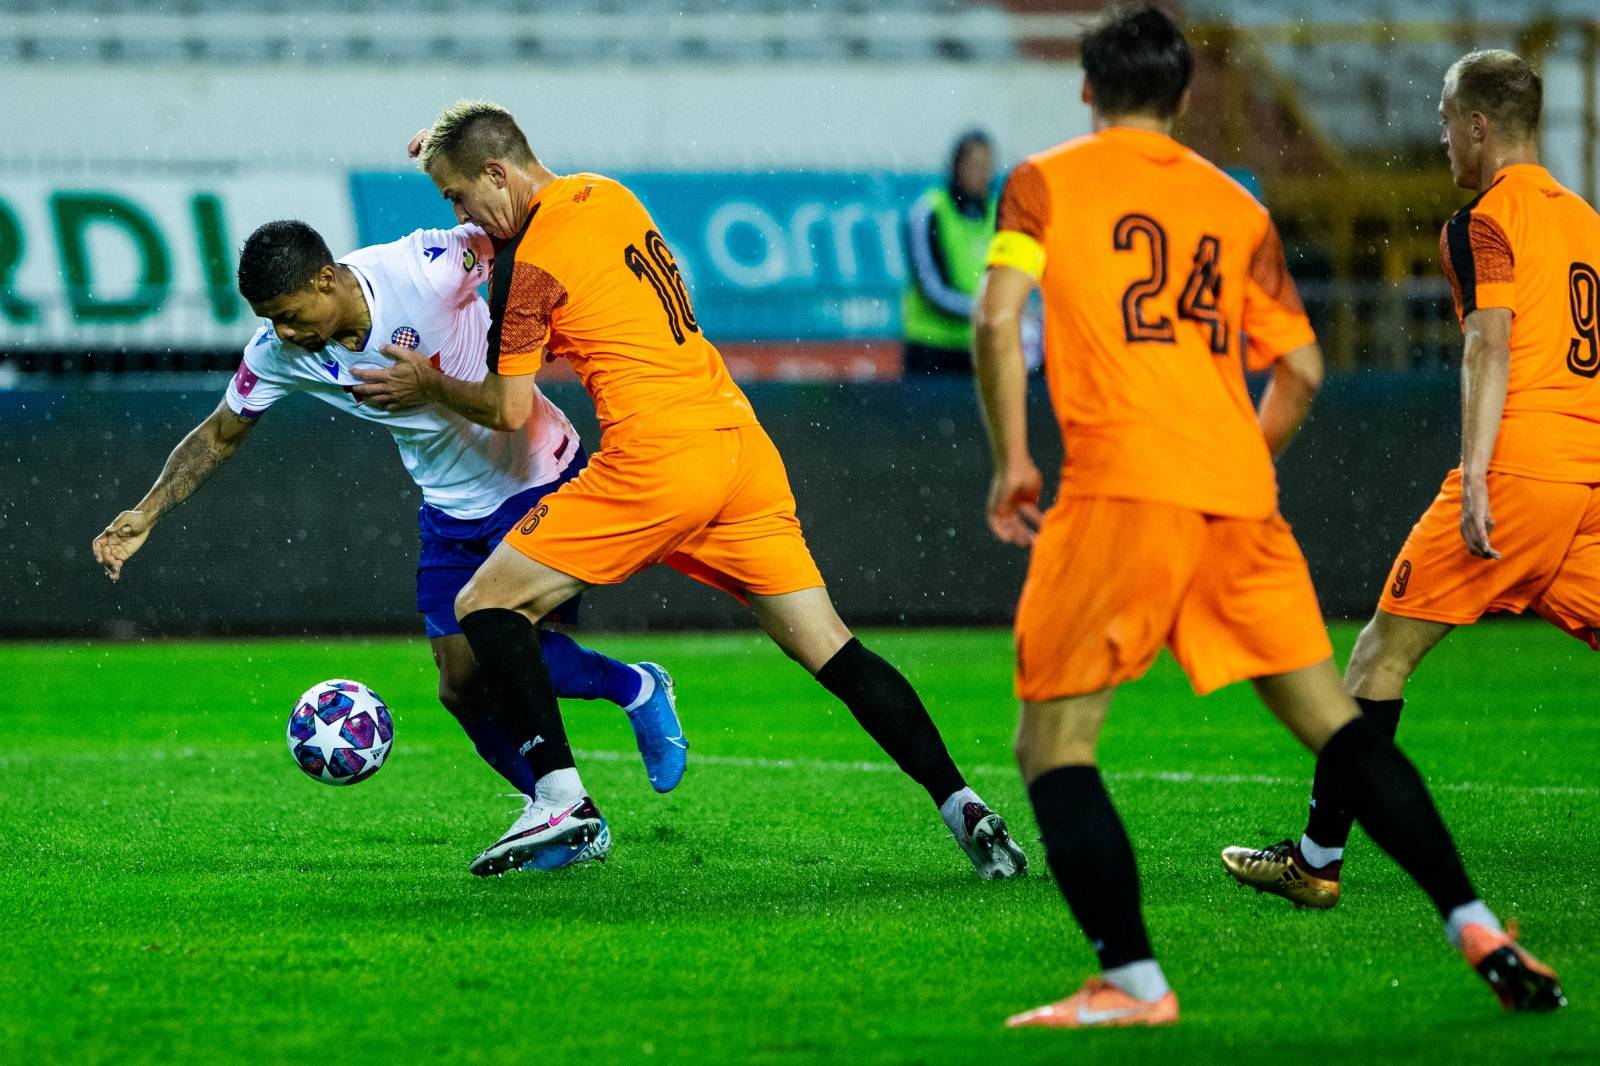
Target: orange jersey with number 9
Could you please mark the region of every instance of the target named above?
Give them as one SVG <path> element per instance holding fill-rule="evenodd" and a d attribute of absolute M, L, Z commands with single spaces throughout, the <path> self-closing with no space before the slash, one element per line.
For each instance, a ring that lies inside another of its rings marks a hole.
<path fill-rule="evenodd" d="M 682 274 L 653 220 L 638 199 L 620 183 L 600 175 L 581 173 L 556 178 L 538 192 L 522 232 L 496 258 L 490 293 L 492 320 L 486 355 L 490 371 L 509 376 L 536 372 L 545 354 L 570 360 L 593 401 L 603 430 L 622 425 L 655 433 L 734 428 L 758 423 L 752 407 L 731 377 L 718 351 L 701 333 Z"/>
<path fill-rule="evenodd" d="M 1488 189 L 1452 217 L 1441 233 L 1441 258 L 1462 321 L 1480 308 L 1503 308 L 1512 312 L 1509 375 L 1504 413 L 1488 469 L 1536 479 L 1584 484 L 1600 483 L 1600 215 L 1580 197 L 1563 187 L 1541 165 L 1519 164 L 1501 169 Z"/>
<path fill-rule="evenodd" d="M 1046 371 L 1066 450 L 1060 494 L 1154 501 L 1222 517 L 1265 518 L 1275 513 L 1277 499 L 1274 469 L 1245 386 L 1244 369 L 1260 369 L 1315 339 L 1287 270 L 1281 243 L 1267 212 L 1245 189 L 1201 157 L 1161 133 L 1114 126 L 1034 155 L 1013 171 L 1003 191 L 989 263 L 1020 268 L 1039 280 L 1044 300 Z"/>

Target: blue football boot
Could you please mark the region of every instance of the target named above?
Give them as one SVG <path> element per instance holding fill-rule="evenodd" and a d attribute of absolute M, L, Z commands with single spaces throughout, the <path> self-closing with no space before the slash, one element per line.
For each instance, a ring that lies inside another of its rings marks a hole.
<path fill-rule="evenodd" d="M 642 662 L 637 665 L 654 679 L 655 688 L 650 698 L 639 706 L 626 712 L 636 736 L 637 744 L 653 788 L 659 793 L 669 792 L 679 784 L 685 772 L 688 743 L 677 714 L 673 678 L 663 667 L 654 663 Z"/>

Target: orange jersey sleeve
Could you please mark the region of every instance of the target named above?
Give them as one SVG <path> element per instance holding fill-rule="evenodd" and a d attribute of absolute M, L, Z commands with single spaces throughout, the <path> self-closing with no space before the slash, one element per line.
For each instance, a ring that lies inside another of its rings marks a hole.
<path fill-rule="evenodd" d="M 1315 336 L 1290 273 L 1278 231 L 1269 219 L 1251 258 L 1247 278 L 1242 326 L 1247 336 L 1246 356 L 1248 369 L 1264 369 L 1289 352 L 1315 341 Z"/>
<path fill-rule="evenodd" d="M 591 397 L 604 430 L 621 423 L 656 432 L 732 428 L 757 423 L 752 407 L 733 380 L 716 348 L 705 337 L 694 314 L 688 287 L 668 245 L 643 205 L 620 183 L 593 173 L 558 177 L 539 191 L 513 252 L 497 258 L 491 302 L 492 323 L 487 355 L 490 369 L 505 375 L 536 371 L 542 357 L 569 359 Z"/>
<path fill-rule="evenodd" d="M 1458 317 L 1462 319 L 1481 307 L 1499 307 L 1515 311 L 1514 260 L 1510 239 L 1499 221 L 1487 213 L 1474 214 L 1470 210 L 1458 214 L 1448 221 L 1441 233 L 1441 260 L 1445 275 L 1451 285 Z"/>
<path fill-rule="evenodd" d="M 495 373 L 510 377 L 538 371 L 549 336 L 552 316 L 568 300 L 566 289 L 556 278 L 534 263 L 520 261 L 511 255 L 497 260 L 491 304 L 491 325 L 487 349 L 488 368 Z"/>
<path fill-rule="evenodd" d="M 1041 277 L 1045 266 L 1046 254 L 1043 243 L 1049 222 L 1050 200 L 1043 174 L 1030 162 L 1025 161 L 1012 172 L 1004 186 L 997 209 L 996 234 L 991 243 L 986 262 L 989 266 L 1007 266 L 1022 270 L 1036 280 Z"/>
<path fill-rule="evenodd" d="M 1049 225 L 1051 206 L 1048 189 L 1044 178 L 1038 167 L 1030 161 L 1025 161 L 1013 170 L 1005 183 L 997 210 L 996 229 L 1022 233 L 1042 243 Z"/>

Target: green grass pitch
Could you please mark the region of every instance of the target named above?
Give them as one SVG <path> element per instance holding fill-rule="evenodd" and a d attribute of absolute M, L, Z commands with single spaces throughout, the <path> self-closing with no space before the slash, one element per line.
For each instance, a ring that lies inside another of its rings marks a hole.
<path fill-rule="evenodd" d="M 1223 844 L 1272 840 L 1300 829 L 1311 762 L 1240 686 L 1198 701 L 1167 659 L 1118 698 L 1100 750 L 1138 854 L 1152 938 L 1182 1002 L 1183 1022 L 1171 1031 L 1005 1032 L 1005 1015 L 1072 992 L 1094 963 L 1050 880 L 1010 754 L 1009 635 L 999 631 L 873 632 L 867 638 L 917 683 L 970 779 L 1030 847 L 1034 873 L 1020 883 L 980 884 L 918 789 L 892 770 L 843 709 L 755 634 L 589 637 L 594 645 L 625 658 L 657 658 L 675 672 L 692 751 L 688 777 L 670 797 L 650 792 L 620 712 L 600 703 L 567 706 L 586 781 L 612 823 L 616 844 L 605 866 L 476 880 L 465 864 L 512 820 L 515 805 L 433 698 L 432 667 L 422 640 L 0 645 L 0 1062 L 1008 1062 L 1580 1062 L 1600 1058 L 1600 808 L 1597 658 L 1543 624 L 1487 624 L 1452 635 L 1414 681 L 1400 737 L 1428 778 L 1484 895 L 1562 975 L 1573 1004 L 1561 1017 L 1508 1016 L 1445 943 L 1427 900 L 1359 833 L 1336 911 L 1312 914 L 1232 886 L 1216 859 Z M 393 760 L 375 779 L 348 790 L 319 786 L 294 769 L 282 736 L 290 702 L 304 687 L 327 676 L 354 676 L 376 686 L 398 714 Z M 1355 629 L 1337 628 L 1341 657 Z"/>

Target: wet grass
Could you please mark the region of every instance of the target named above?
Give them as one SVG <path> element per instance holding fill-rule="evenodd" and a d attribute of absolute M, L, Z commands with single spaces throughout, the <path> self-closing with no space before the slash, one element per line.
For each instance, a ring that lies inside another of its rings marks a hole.
<path fill-rule="evenodd" d="M 587 784 L 612 824 L 616 844 L 605 866 L 479 881 L 465 864 L 513 818 L 515 805 L 433 698 L 431 663 L 421 640 L 0 645 L 0 1061 L 11 1062 L 617 1062 L 999 1062 L 1404 1061 L 1591 1062 L 1600 1047 L 1600 915 L 1595 660 L 1577 643 L 1540 624 L 1496 624 L 1452 635 L 1414 682 L 1400 738 L 1431 781 L 1482 892 L 1563 975 L 1574 1005 L 1560 1018 L 1507 1017 L 1448 947 L 1426 899 L 1362 837 L 1351 848 L 1345 900 L 1333 913 L 1307 914 L 1236 889 L 1220 875 L 1216 849 L 1298 831 L 1311 763 L 1240 687 L 1197 701 L 1169 661 L 1118 697 L 1101 758 L 1139 854 L 1148 922 L 1185 1016 L 1173 1031 L 1075 1034 L 1003 1031 L 1005 1015 L 1072 991 L 1094 963 L 1046 873 L 1030 811 L 1010 761 L 1009 635 L 995 631 L 878 632 L 867 638 L 917 683 L 973 783 L 1030 845 L 1036 875 L 1017 883 L 978 883 L 921 792 L 891 769 L 846 712 L 759 638 L 745 634 L 588 638 L 614 655 L 663 661 L 675 672 L 693 752 L 686 782 L 666 798 L 649 791 L 621 714 L 606 704 L 571 704 L 568 718 Z M 347 790 L 317 785 L 294 769 L 282 737 L 293 696 L 324 676 L 355 676 L 378 688 L 398 715 L 395 756 L 376 778 Z"/>

